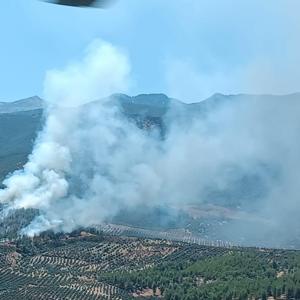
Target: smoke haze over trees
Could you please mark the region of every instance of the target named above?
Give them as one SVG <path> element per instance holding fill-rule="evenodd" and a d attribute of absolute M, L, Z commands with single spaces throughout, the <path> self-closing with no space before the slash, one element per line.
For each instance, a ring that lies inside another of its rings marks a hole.
<path fill-rule="evenodd" d="M 300 146 L 299 139 L 300 125 L 298 118 L 300 111 L 299 93 L 286 96 L 251 96 L 243 95 L 229 96 L 217 95 L 188 109 L 178 101 L 158 96 L 158 106 L 153 102 L 153 110 L 163 104 L 164 124 L 163 130 L 149 124 L 149 130 L 142 130 L 122 114 L 122 109 L 106 96 L 116 92 L 126 92 L 132 84 L 129 59 L 123 51 L 107 42 L 96 40 L 87 49 L 83 58 L 79 61 L 68 65 L 63 70 L 50 70 L 45 77 L 44 94 L 47 105 L 45 112 L 45 125 L 35 141 L 34 149 L 23 169 L 14 173 L 4 181 L 5 189 L 0 192 L 1 202 L 9 204 L 7 210 L 21 208 L 35 208 L 40 210 L 40 214 L 30 225 L 23 229 L 23 234 L 34 235 L 48 229 L 69 231 L 79 226 L 88 226 L 112 219 L 120 210 L 146 204 L 150 207 L 165 205 L 178 208 L 191 204 L 222 200 L 223 195 L 231 194 L 235 197 L 244 197 L 251 193 L 245 207 L 255 212 L 258 228 L 252 225 L 246 231 L 267 236 L 280 232 L 280 239 L 292 239 L 299 225 L 298 216 L 300 211 L 299 198 L 299 160 Z M 244 182 L 248 188 L 237 192 L 236 188 Z M 240 227 L 236 226 L 231 229 L 233 236 Z M 104 100 L 88 103 L 99 98 Z M 251 194 L 254 185 L 256 193 Z"/>

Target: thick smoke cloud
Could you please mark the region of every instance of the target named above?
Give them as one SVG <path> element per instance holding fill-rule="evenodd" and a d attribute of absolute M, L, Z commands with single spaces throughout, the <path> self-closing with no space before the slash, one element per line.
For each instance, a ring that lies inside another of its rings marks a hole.
<path fill-rule="evenodd" d="M 207 191 L 217 191 L 225 194 L 232 190 L 243 177 L 258 177 L 264 191 L 244 204 L 245 208 L 255 212 L 252 219 L 261 221 L 258 226 L 265 226 L 264 230 L 253 227 L 245 229 L 254 235 L 281 232 L 281 236 L 293 237 L 294 229 L 300 225 L 297 217 L 300 212 L 299 195 L 299 159 L 300 147 L 299 140 L 300 124 L 298 120 L 300 112 L 300 104 L 298 95 L 283 97 L 249 97 L 242 95 L 231 97 L 217 96 L 216 104 L 205 108 L 202 113 L 195 113 L 200 107 L 190 106 L 190 113 L 175 101 L 165 118 L 167 130 L 163 139 L 157 130 L 143 131 L 123 115 L 113 99 L 104 97 L 115 92 L 125 92 L 130 84 L 130 65 L 127 57 L 122 51 L 103 41 L 95 41 L 88 48 L 82 61 L 67 65 L 66 69 L 48 71 L 45 81 L 45 98 L 48 104 L 45 127 L 37 138 L 33 151 L 23 170 L 16 172 L 3 183 L 8 187 L 0 193 L 1 202 L 8 203 L 9 209 L 24 208 L 38 208 L 41 214 L 22 232 L 31 236 L 48 229 L 70 231 L 77 227 L 98 224 L 116 215 L 120 210 L 146 204 L 150 206 L 165 205 L 183 209 L 189 204 L 198 204 L 204 201 L 217 201 L 219 196 Z M 240 228 L 236 226 L 231 228 L 228 235 L 231 240 Z M 104 100 L 90 102 L 100 98 Z M 243 194 L 248 193 L 247 187 Z"/>
<path fill-rule="evenodd" d="M 73 202 L 78 202 L 70 192 L 70 180 L 72 180 L 72 170 L 74 166 L 75 154 L 81 152 L 81 147 L 85 148 L 80 143 L 85 141 L 79 140 L 80 130 L 79 123 L 81 116 L 78 107 L 91 100 L 111 93 L 115 91 L 127 91 L 130 67 L 126 56 L 119 50 L 107 43 L 96 40 L 89 46 L 82 61 L 68 65 L 64 70 L 54 70 L 47 72 L 44 89 L 48 107 L 45 127 L 38 137 L 28 162 L 22 171 L 17 171 L 3 183 L 8 187 L 1 194 L 1 201 L 10 203 L 9 209 L 20 208 L 38 208 L 44 214 L 25 230 L 27 234 L 32 235 L 41 231 L 59 224 L 72 227 L 78 225 L 74 221 L 77 217 L 71 210 Z M 106 121 L 102 118 L 109 117 L 104 113 L 98 115 L 99 123 Z M 109 140 L 109 133 L 99 131 L 99 135 Z M 81 209 L 79 202 L 76 208 Z M 65 216 L 66 220 L 62 220 Z"/>

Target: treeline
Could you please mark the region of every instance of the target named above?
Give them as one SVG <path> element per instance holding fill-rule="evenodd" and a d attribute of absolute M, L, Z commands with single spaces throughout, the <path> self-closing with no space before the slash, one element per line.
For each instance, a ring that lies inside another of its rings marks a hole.
<path fill-rule="evenodd" d="M 80 241 L 84 243 L 85 241 L 89 242 L 100 243 L 104 240 L 104 234 L 100 231 L 94 228 L 86 227 L 88 228 L 79 228 L 69 233 L 57 232 L 50 230 L 43 232 L 38 236 L 30 237 L 26 236 L 22 236 L 15 240 L 16 250 L 20 253 L 24 255 L 35 255 L 42 252 L 50 250 L 54 248 L 66 246 L 72 246 L 72 243 L 78 243 L 78 238 L 80 238 Z"/>
<path fill-rule="evenodd" d="M 167 300 L 175 300 L 224 299 L 228 300 L 237 299 L 260 299 L 265 300 L 271 296 L 277 299 L 284 296 L 287 299 L 300 299 L 300 253 L 292 251 L 268 251 L 262 252 L 258 250 L 233 250 L 224 255 L 216 257 L 211 257 L 194 262 L 190 260 L 179 261 L 171 263 L 167 261 L 158 266 L 140 271 L 122 272 L 112 272 L 107 274 L 101 275 L 101 279 L 128 291 L 131 292 L 152 288 L 154 296 L 158 289 L 163 294 L 163 298 Z"/>
<path fill-rule="evenodd" d="M 17 238 L 21 229 L 25 227 L 30 224 L 30 223 L 38 214 L 39 213 L 37 209 L 19 209 L 13 210 L 6 212 L 5 210 L 5 206 L 2 204 L 0 204 L 0 240 L 3 239 L 11 240 Z"/>

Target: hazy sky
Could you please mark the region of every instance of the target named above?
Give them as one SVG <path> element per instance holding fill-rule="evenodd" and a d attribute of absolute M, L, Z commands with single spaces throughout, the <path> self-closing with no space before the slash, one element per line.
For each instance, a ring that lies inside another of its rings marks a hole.
<path fill-rule="evenodd" d="M 35 0 L 10 0 L 0 2 L 0 101 L 10 101 L 34 95 L 42 95 L 43 83 L 46 70 L 61 67 L 67 63 L 79 58 L 88 44 L 96 38 L 101 38 L 121 48 L 129 57 L 132 69 L 132 77 L 131 94 L 157 92 L 163 92 L 186 101 L 198 101 L 215 92 L 230 93 L 287 93 L 300 91 L 300 0 L 143 0 L 119 0 L 107 10 L 95 9 L 85 9 L 57 6 Z"/>

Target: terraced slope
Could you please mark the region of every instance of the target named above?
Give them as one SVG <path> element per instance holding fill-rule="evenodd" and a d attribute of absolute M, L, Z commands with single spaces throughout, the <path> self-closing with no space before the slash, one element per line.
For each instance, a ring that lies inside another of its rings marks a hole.
<path fill-rule="evenodd" d="M 105 235 L 92 229 L 85 231 L 77 231 L 67 235 L 48 232 L 32 239 L 26 238 L 0 243 L 0 299 L 50 299 L 54 300 L 117 299 L 176 299 L 180 300 L 201 299 L 264 299 L 268 296 L 272 299 L 300 299 L 300 272 L 300 252 L 294 251 L 246 248 L 216 247 L 154 239 L 133 238 Z"/>
<path fill-rule="evenodd" d="M 64 235 L 30 239 L 25 238 L 14 242 L 5 242 L 0 245 L 0 299 L 126 299 L 130 296 L 125 291 L 98 279 L 99 274 L 120 270 L 126 271 L 131 270 L 139 270 L 157 264 L 162 260 L 178 251 L 179 247 L 166 242 L 110 237 L 105 237 L 98 235 L 82 232 L 76 236 L 68 236 Z"/>

